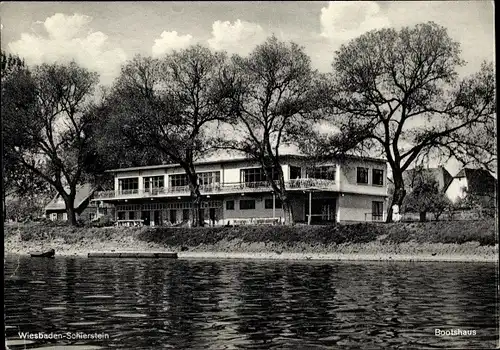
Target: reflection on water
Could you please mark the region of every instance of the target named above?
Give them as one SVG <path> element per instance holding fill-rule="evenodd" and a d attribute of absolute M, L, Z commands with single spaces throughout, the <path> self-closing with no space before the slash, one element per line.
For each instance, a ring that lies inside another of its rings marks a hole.
<path fill-rule="evenodd" d="M 495 326 L 495 264 L 423 263 L 373 263 L 238 261 L 99 259 L 68 258 L 38 259 L 9 257 L 5 264 L 5 295 L 6 333 L 11 349 L 45 348 L 56 345 L 77 349 L 98 348 L 139 349 L 232 349 L 379 348 L 493 348 L 499 336 Z M 17 332 L 108 334 L 109 340 L 74 339 L 22 341 Z M 435 328 L 444 329 L 476 330 L 476 336 L 435 336 Z"/>

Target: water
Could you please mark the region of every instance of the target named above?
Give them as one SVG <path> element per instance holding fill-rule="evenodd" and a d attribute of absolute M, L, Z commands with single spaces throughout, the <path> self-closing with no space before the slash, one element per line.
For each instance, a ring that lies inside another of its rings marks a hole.
<path fill-rule="evenodd" d="M 368 349 L 457 348 L 493 348 L 497 343 L 495 288 L 496 288 L 495 264 L 457 263 L 398 263 L 294 262 L 207 260 L 97 259 L 71 258 L 40 259 L 8 257 L 5 264 L 5 291 L 6 335 L 10 349 L 48 348 L 57 344 L 67 349 L 96 349 L 100 348 L 139 349 L 330 349 L 359 348 Z M 25 342 L 19 338 L 18 332 L 42 332 L 46 334 L 107 334 L 109 338 L 104 340 L 88 339 L 33 340 Z M 435 336 L 435 328 L 448 329 L 476 330 L 476 336 Z"/>

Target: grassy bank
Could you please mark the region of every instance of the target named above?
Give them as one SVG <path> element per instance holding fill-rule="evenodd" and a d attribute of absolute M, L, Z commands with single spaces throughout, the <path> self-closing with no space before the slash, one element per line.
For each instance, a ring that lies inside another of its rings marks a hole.
<path fill-rule="evenodd" d="M 86 254 L 92 251 L 162 251 L 167 250 L 181 252 L 179 256 L 194 257 L 230 257 L 234 256 L 247 257 L 295 258 L 307 258 L 360 259 L 370 256 L 370 260 L 388 259 L 419 260 L 417 259 L 432 260 L 495 260 L 498 247 L 494 220 L 471 221 L 384 224 L 378 223 L 343 224 L 331 226 L 252 226 L 205 228 L 179 228 L 157 227 L 127 228 L 83 228 L 43 223 L 19 224 L 9 224 L 5 226 L 4 240 L 6 253 L 25 254 L 30 251 L 54 248 L 58 255 Z"/>

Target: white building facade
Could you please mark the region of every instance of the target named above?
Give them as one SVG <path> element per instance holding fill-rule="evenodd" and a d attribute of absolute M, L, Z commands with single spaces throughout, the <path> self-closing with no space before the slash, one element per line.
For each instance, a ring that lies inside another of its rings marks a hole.
<path fill-rule="evenodd" d="M 307 158 L 300 156 L 283 156 L 281 161 L 285 182 L 295 221 L 307 223 L 322 223 L 346 221 L 385 221 L 387 201 L 387 168 L 385 160 L 370 158 L 350 157 L 341 161 L 336 159 L 314 164 Z M 239 158 L 209 162 L 198 162 L 195 166 L 199 179 L 204 219 L 208 225 L 224 225 L 270 223 L 283 223 L 284 213 L 278 195 L 274 193 L 258 163 L 248 159 Z M 110 170 L 114 177 L 114 190 L 97 192 L 93 199 L 115 205 L 115 219 L 119 225 L 174 225 L 189 222 L 191 199 L 188 181 L 185 173 L 179 165 L 162 165 Z"/>

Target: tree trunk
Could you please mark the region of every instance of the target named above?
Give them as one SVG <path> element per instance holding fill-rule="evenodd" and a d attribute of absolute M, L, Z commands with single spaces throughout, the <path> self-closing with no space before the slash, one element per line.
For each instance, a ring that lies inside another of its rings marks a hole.
<path fill-rule="evenodd" d="M 280 179 L 279 181 L 280 185 L 279 192 L 279 196 L 282 202 L 282 207 L 284 214 L 284 224 L 290 226 L 295 224 L 293 214 L 293 212 L 290 199 L 288 196 L 284 181 L 282 172 L 280 172 Z"/>
<path fill-rule="evenodd" d="M 387 215 L 386 222 L 389 223 L 393 221 L 393 206 L 397 204 L 401 213 L 401 207 L 404 199 L 406 195 L 406 191 L 404 187 L 404 183 L 402 178 L 402 174 L 397 174 L 393 170 L 394 178 L 394 193 L 389 207 L 387 210 Z"/>
<path fill-rule="evenodd" d="M 286 193 L 281 193 L 280 196 L 279 196 L 282 202 L 282 207 L 284 214 L 284 224 L 287 225 L 294 225 L 294 220 L 292 207 L 291 202 L 289 197 L 287 196 L 286 191 L 281 191 Z"/>
<path fill-rule="evenodd" d="M 426 216 L 427 212 L 425 211 L 421 212 L 420 213 L 420 222 L 426 222 L 427 220 Z"/>
<path fill-rule="evenodd" d="M 194 186 L 190 185 L 191 189 L 192 206 L 191 211 L 191 226 L 194 227 L 203 227 L 204 225 L 204 217 L 202 214 L 202 198 L 200 190 L 198 185 Z"/>
<path fill-rule="evenodd" d="M 2 201 L 3 209 L 2 207 L 3 213 L 3 222 L 5 223 L 7 220 L 6 203 L 6 195 L 4 191 L 3 192 L 3 199 L 2 197 L 3 203 Z"/>
<path fill-rule="evenodd" d="M 72 226 L 76 226 L 77 224 L 76 216 L 76 212 L 74 207 L 75 197 L 74 195 L 69 195 L 68 197 L 67 195 L 65 199 L 63 196 L 65 203 L 67 216 L 67 220 L 68 224 Z"/>

